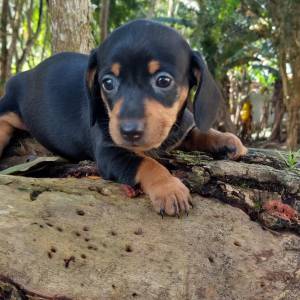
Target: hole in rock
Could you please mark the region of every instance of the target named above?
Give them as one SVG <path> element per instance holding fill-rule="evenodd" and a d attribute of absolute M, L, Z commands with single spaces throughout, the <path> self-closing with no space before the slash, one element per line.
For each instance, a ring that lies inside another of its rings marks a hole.
<path fill-rule="evenodd" d="M 64 261 L 65 268 L 68 268 L 71 262 L 75 262 L 75 257 L 73 256 L 68 257 L 70 258 L 65 258 Z"/>
<path fill-rule="evenodd" d="M 99 249 L 97 247 L 93 245 L 89 245 L 88 248 L 90 250 L 98 251 L 97 250 Z"/>
<path fill-rule="evenodd" d="M 133 252 L 133 250 L 131 246 L 130 245 L 126 245 L 125 249 L 127 253 L 128 252 Z"/>
<path fill-rule="evenodd" d="M 234 245 L 238 247 L 241 247 L 241 243 L 238 241 L 234 241 Z"/>
<path fill-rule="evenodd" d="M 214 263 L 214 258 L 210 256 L 209 255 L 208 259 L 210 263 Z"/>
<path fill-rule="evenodd" d="M 60 227 L 58 226 L 56 227 L 57 231 L 62 232 L 63 232 L 63 229 Z"/>
<path fill-rule="evenodd" d="M 82 216 L 86 214 L 85 213 L 83 210 L 79 209 L 76 210 L 77 215 L 78 215 Z"/>

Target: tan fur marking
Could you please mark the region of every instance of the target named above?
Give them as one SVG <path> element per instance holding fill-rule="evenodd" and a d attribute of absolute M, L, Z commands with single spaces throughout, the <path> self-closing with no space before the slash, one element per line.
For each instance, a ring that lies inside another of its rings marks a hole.
<path fill-rule="evenodd" d="M 112 138 L 117 144 L 121 144 L 123 140 L 120 134 L 119 127 L 119 115 L 120 111 L 123 101 L 123 99 L 122 98 L 117 101 L 109 115 L 110 116 L 109 127 L 109 131 Z"/>
<path fill-rule="evenodd" d="M 145 156 L 137 172 L 136 177 L 136 182 L 140 184 L 144 192 L 145 192 L 149 195 L 155 210 L 155 211 L 160 212 L 162 209 L 166 214 L 171 215 L 178 214 L 180 210 L 187 212 L 189 209 L 189 191 L 181 181 L 177 178 L 172 176 L 166 168 L 153 159 Z"/>
<path fill-rule="evenodd" d="M 2 154 L 5 147 L 6 147 L 10 140 L 13 134 L 14 129 L 17 129 L 26 130 L 26 126 L 25 125 L 21 119 L 17 114 L 11 112 L 4 115 L 0 116 L 0 158 Z"/>
<path fill-rule="evenodd" d="M 189 92 L 189 88 L 184 86 L 185 87 L 181 87 L 180 90 L 178 100 L 180 105 L 179 106 L 179 111 L 180 111 L 186 101 L 188 97 Z"/>
<path fill-rule="evenodd" d="M 101 97 L 107 109 L 107 111 L 109 115 L 110 117 L 111 115 L 111 111 L 109 106 L 108 103 L 107 99 L 105 95 L 101 89 Z"/>
<path fill-rule="evenodd" d="M 155 72 L 159 70 L 160 66 L 160 62 L 156 60 L 151 60 L 148 64 L 148 71 L 150 74 L 154 74 Z"/>
<path fill-rule="evenodd" d="M 147 99 L 145 106 L 145 114 L 147 125 L 147 145 L 150 149 L 153 148 L 158 148 L 168 135 L 172 127 L 176 120 L 179 106 L 179 102 L 175 102 L 173 106 L 169 108 L 164 106 L 160 103 L 154 99 Z"/>
<path fill-rule="evenodd" d="M 236 153 L 228 153 L 228 157 L 231 159 L 237 159 L 240 157 L 245 155 L 248 151 L 246 147 L 242 143 L 238 137 L 231 133 L 225 132 L 225 133 L 217 131 L 218 130 L 211 129 L 206 133 L 202 133 L 198 128 L 194 128 L 189 134 L 181 146 L 184 149 L 190 151 L 203 151 L 216 152 L 220 149 L 226 146 L 232 147 L 236 147 Z"/>
<path fill-rule="evenodd" d="M 136 182 L 140 183 L 145 192 L 149 191 L 152 185 L 156 183 L 156 182 L 160 182 L 171 176 L 168 170 L 163 166 L 152 158 L 144 156 L 144 158 L 140 166 L 136 175 Z"/>
<path fill-rule="evenodd" d="M 145 121 L 146 127 L 141 145 L 140 147 L 136 146 L 133 150 L 146 151 L 154 148 L 158 148 L 167 137 L 171 129 L 177 118 L 178 113 L 183 106 L 187 98 L 189 91 L 187 87 L 182 87 L 179 91 L 179 95 L 177 100 L 172 107 L 166 107 L 155 99 L 146 99 L 145 104 Z M 120 109 L 121 109 L 122 101 L 119 100 L 114 107 L 110 115 L 110 123 L 109 125 L 111 137 L 112 137 L 115 143 L 126 148 L 122 137 L 119 130 L 119 122 L 118 118 Z"/>
<path fill-rule="evenodd" d="M 172 107 L 166 107 L 154 99 L 150 99 L 146 100 L 145 109 L 145 115 L 146 119 L 147 129 L 145 133 L 145 139 L 147 142 L 145 146 L 149 149 L 154 148 L 158 148 L 168 135 L 177 118 L 178 113 L 182 108 L 187 98 L 188 94 L 188 88 L 184 87 L 180 89 L 179 96 L 177 100 Z"/>
<path fill-rule="evenodd" d="M 117 77 L 120 75 L 121 65 L 118 63 L 113 63 L 111 67 L 111 72 Z"/>

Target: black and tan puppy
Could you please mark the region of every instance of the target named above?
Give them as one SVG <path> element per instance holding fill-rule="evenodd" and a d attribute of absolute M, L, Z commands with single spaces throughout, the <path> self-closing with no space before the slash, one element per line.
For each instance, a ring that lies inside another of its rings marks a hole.
<path fill-rule="evenodd" d="M 234 159 L 246 153 L 246 149 L 237 137 L 228 133 L 223 133 L 210 129 L 217 111 L 217 106 L 221 96 L 216 85 L 199 53 L 192 51 L 186 41 L 174 30 L 159 23 L 146 20 L 138 20 L 127 24 L 114 31 L 99 48 L 92 51 L 90 56 L 74 53 L 60 53 L 46 60 L 32 70 L 18 74 L 8 81 L 5 94 L 0 103 L 0 155 L 9 141 L 15 128 L 27 130 L 43 145 L 54 152 L 68 158 L 77 160 L 92 159 L 96 161 L 102 177 L 133 186 L 139 184 L 150 197 L 156 211 L 170 215 L 175 215 L 182 211 L 188 211 L 190 207 L 188 190 L 180 180 L 172 176 L 167 169 L 148 155 L 153 149 L 168 150 L 177 147 L 181 147 L 187 150 L 201 150 L 215 152 L 225 149 L 229 149 L 229 156 Z M 192 86 L 196 86 L 193 115 L 187 110 L 186 106 Z"/>

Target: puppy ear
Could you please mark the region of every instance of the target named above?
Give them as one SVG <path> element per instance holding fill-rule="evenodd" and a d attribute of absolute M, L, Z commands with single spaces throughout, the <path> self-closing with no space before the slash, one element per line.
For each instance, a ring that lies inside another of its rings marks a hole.
<path fill-rule="evenodd" d="M 101 95 L 100 94 L 100 87 L 98 83 L 97 76 L 98 64 L 97 53 L 97 49 L 95 49 L 91 51 L 88 62 L 88 65 L 85 77 L 86 81 L 86 87 L 89 100 L 90 120 L 90 124 L 91 128 L 96 122 L 98 107 L 97 103 L 100 99 Z"/>
<path fill-rule="evenodd" d="M 209 71 L 207 66 L 200 54 L 193 50 L 191 60 L 192 85 L 197 85 L 197 87 L 193 103 L 193 107 L 195 122 L 197 126 L 201 131 L 206 132 L 212 126 L 217 114 L 219 105 L 222 99 L 221 93 L 217 86 L 217 85 Z"/>

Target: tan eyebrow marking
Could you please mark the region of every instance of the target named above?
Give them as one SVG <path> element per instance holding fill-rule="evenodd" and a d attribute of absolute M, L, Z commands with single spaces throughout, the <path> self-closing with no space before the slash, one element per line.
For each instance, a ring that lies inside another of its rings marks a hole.
<path fill-rule="evenodd" d="M 118 63 L 113 63 L 111 67 L 111 70 L 113 74 L 117 77 L 120 75 L 121 65 Z"/>
<path fill-rule="evenodd" d="M 160 66 L 160 62 L 156 60 L 151 60 L 148 64 L 148 70 L 150 74 L 154 74 L 158 69 L 159 71 Z"/>

